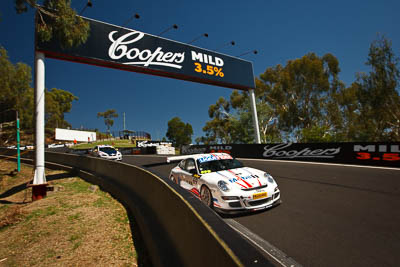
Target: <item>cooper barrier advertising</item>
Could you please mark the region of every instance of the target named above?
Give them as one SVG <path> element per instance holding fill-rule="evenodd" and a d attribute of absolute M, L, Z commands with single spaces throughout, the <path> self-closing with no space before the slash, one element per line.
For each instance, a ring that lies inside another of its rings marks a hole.
<path fill-rule="evenodd" d="M 199 145 L 183 146 L 181 154 L 187 154 L 225 152 L 230 154 L 235 157 L 242 158 L 248 158 L 286 160 L 339 163 L 363 165 L 382 166 L 395 167 L 400 168 L 400 142 L 388 143 L 380 143 L 290 143 L 268 144 L 236 144 L 214 145 Z"/>
<path fill-rule="evenodd" d="M 57 40 L 53 39 L 49 42 L 36 41 L 36 50 L 44 53 L 47 57 L 61 59 L 107 67 L 185 80 L 243 90 L 254 89 L 255 85 L 252 63 L 248 61 L 207 50 L 190 45 L 147 34 L 139 31 L 125 28 L 90 19 L 84 18 L 90 25 L 90 33 L 86 42 L 78 47 L 67 49 L 63 49 Z"/>

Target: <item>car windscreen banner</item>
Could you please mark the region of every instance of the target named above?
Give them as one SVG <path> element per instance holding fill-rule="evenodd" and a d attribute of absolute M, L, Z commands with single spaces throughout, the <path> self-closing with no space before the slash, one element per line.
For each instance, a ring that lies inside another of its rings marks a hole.
<path fill-rule="evenodd" d="M 83 18 L 90 23 L 90 32 L 87 41 L 83 44 L 73 48 L 64 49 L 55 38 L 47 42 L 42 42 L 36 38 L 35 51 L 43 52 L 47 57 L 131 71 L 214 85 L 243 90 L 254 89 L 255 83 L 252 63 L 242 59 L 218 53 L 186 44 L 170 40 L 138 31 L 109 24 L 87 18 Z"/>
<path fill-rule="evenodd" d="M 400 167 L 400 142 L 386 143 L 380 143 L 291 143 L 269 144 L 235 144 L 213 145 L 199 145 L 183 146 L 181 154 L 211 153 L 222 152 L 228 153 L 235 157 L 240 158 L 270 159 L 275 160 L 293 160 L 302 161 L 323 162 L 380 166 Z"/>

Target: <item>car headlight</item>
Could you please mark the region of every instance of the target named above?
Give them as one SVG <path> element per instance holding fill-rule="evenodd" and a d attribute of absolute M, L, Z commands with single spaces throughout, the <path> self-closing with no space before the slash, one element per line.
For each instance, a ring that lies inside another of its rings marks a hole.
<path fill-rule="evenodd" d="M 274 179 L 273 178 L 270 174 L 266 173 L 264 173 L 264 177 L 266 177 L 270 183 L 274 183 Z"/>
<path fill-rule="evenodd" d="M 217 184 L 220 189 L 225 192 L 229 191 L 230 190 L 227 183 L 225 181 L 219 180 Z"/>

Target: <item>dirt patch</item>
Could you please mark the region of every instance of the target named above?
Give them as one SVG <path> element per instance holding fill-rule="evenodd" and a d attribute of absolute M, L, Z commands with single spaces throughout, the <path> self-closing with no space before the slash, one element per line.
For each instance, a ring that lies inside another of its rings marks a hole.
<path fill-rule="evenodd" d="M 137 256 L 132 238 L 130 222 L 124 207 L 107 193 L 100 190 L 93 190 L 90 184 L 77 177 L 68 177 L 67 173 L 60 171 L 52 171 L 46 170 L 46 176 L 56 178 L 48 183 L 57 190 L 48 193 L 47 197 L 39 201 L 31 202 L 31 190 L 25 186 L 33 177 L 33 172 L 30 166 L 23 165 L 21 173 L 9 173 L 17 164 L 0 159 L 0 266 L 137 266 Z"/>

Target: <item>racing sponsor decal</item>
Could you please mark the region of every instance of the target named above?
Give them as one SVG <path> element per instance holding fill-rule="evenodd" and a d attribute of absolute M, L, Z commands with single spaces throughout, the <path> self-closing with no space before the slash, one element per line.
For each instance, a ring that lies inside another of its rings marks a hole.
<path fill-rule="evenodd" d="M 232 170 L 228 170 L 228 172 L 232 173 L 234 176 L 244 182 L 245 184 L 248 188 L 252 188 L 252 185 L 245 181 L 245 179 L 241 179 L 243 178 L 233 172 Z M 248 179 L 247 176 L 246 178 Z"/>
<path fill-rule="evenodd" d="M 353 146 L 353 151 L 356 152 L 356 159 L 364 161 L 368 160 L 377 161 L 396 161 L 400 162 L 400 145 L 362 145 L 358 144 Z"/>
<path fill-rule="evenodd" d="M 114 60 L 118 60 L 125 57 L 126 61 L 121 64 L 130 65 L 141 65 L 145 67 L 152 65 L 164 66 L 179 69 L 183 68 L 181 64 L 185 58 L 185 52 L 180 53 L 164 52 L 162 47 L 158 47 L 153 52 L 149 49 L 140 50 L 139 48 L 135 47 L 130 47 L 126 45 L 132 44 L 141 40 L 145 35 L 144 33 L 137 31 L 129 32 L 118 37 L 114 35 L 119 31 L 113 31 L 109 33 L 108 37 L 111 42 L 108 52 L 109 57 Z"/>
<path fill-rule="evenodd" d="M 222 146 L 224 145 L 219 145 L 221 146 L 210 146 L 210 153 L 224 153 L 231 154 L 232 146 L 228 145 Z"/>
<path fill-rule="evenodd" d="M 200 193 L 199 192 L 196 188 L 192 188 L 191 190 L 188 190 L 197 196 L 198 197 L 200 197 Z"/>
<path fill-rule="evenodd" d="M 227 159 L 232 159 L 232 157 L 230 155 L 226 154 L 222 154 L 218 155 L 214 154 L 210 154 L 208 155 L 198 159 L 199 162 L 202 163 L 211 161 Z"/>
<path fill-rule="evenodd" d="M 262 185 L 260 181 L 258 176 L 257 175 L 253 175 L 250 171 L 245 168 L 242 168 L 242 170 L 244 170 L 253 177 L 257 179 L 256 180 L 258 181 L 259 186 L 263 186 Z"/>
<path fill-rule="evenodd" d="M 335 148 L 321 149 L 317 149 L 313 150 L 307 147 L 299 151 L 297 150 L 290 150 L 286 149 L 291 146 L 293 143 L 289 143 L 283 144 L 274 145 L 270 147 L 268 145 L 264 147 L 263 157 L 267 158 L 271 157 L 283 159 L 307 158 L 334 158 L 336 154 L 340 153 L 340 147 Z"/>
<path fill-rule="evenodd" d="M 220 207 L 222 206 L 214 202 L 213 205 L 216 207 Z"/>
<path fill-rule="evenodd" d="M 287 160 L 294 160 L 316 162 L 325 162 L 363 165 L 382 166 L 400 168 L 400 142 L 348 142 L 344 143 L 289 143 L 267 144 L 232 144 L 210 145 L 193 145 L 187 148 L 187 150 L 200 150 L 204 153 L 213 153 L 217 151 L 228 150 L 233 157 L 242 158 L 272 159 Z"/>
<path fill-rule="evenodd" d="M 170 142 L 151 141 L 146 140 L 144 141 L 136 141 L 136 146 L 139 147 L 150 147 L 167 146 L 172 146 L 172 143 Z"/>
<path fill-rule="evenodd" d="M 244 185 L 240 183 L 239 182 L 236 178 L 231 179 L 231 178 L 225 175 L 220 172 L 215 172 L 218 174 L 224 177 L 225 178 L 227 178 L 231 183 L 235 183 L 246 189 L 248 188 Z"/>
<path fill-rule="evenodd" d="M 259 192 L 261 193 L 257 193 L 253 194 L 253 200 L 257 200 L 259 199 L 266 198 L 268 196 L 267 193 L 268 192 Z"/>
<path fill-rule="evenodd" d="M 212 51 L 138 31 L 82 17 L 90 26 L 90 33 L 85 43 L 68 49 L 64 49 L 57 38 L 52 38 L 48 43 L 36 38 L 35 49 L 44 53 L 47 57 L 83 63 L 154 75 L 214 85 L 243 90 L 255 89 L 255 83 L 252 62 Z M 41 17 L 42 21 L 51 20 L 47 15 Z M 36 34 L 39 28 L 37 23 Z"/>
<path fill-rule="evenodd" d="M 184 145 L 183 147 L 182 145 L 182 154 L 186 155 L 191 154 L 201 154 L 206 152 L 206 148 L 192 148 L 192 147 L 188 145 Z"/>

